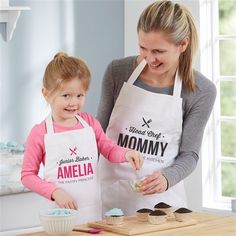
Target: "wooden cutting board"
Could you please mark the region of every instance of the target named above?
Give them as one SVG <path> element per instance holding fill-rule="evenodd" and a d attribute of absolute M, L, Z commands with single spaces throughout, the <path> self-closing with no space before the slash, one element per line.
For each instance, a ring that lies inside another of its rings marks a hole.
<path fill-rule="evenodd" d="M 188 221 L 182 222 L 178 222 L 173 218 L 169 218 L 166 223 L 165 223 L 158 225 L 151 224 L 147 222 L 144 222 L 138 221 L 136 216 L 127 216 L 125 217 L 124 218 L 124 223 L 121 225 L 116 226 L 112 225 L 107 225 L 105 220 L 88 223 L 89 228 L 90 227 L 94 227 L 101 228 L 107 231 L 108 231 L 125 235 L 135 235 L 148 233 L 152 232 L 165 230 L 183 227 L 189 226 L 197 224 L 197 221 L 193 219 L 189 219 Z"/>

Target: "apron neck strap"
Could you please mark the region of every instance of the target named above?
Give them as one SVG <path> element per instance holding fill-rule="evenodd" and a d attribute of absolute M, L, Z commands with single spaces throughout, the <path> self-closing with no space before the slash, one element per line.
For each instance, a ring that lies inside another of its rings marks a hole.
<path fill-rule="evenodd" d="M 173 96 L 175 97 L 179 97 L 181 96 L 182 84 L 182 79 L 181 81 L 179 77 L 178 68 L 175 75 L 174 89 L 173 92 Z"/>
<path fill-rule="evenodd" d="M 147 63 L 145 59 L 143 59 L 135 69 L 129 78 L 127 82 L 127 83 L 131 84 L 135 84 L 134 83 L 139 76 L 142 71 L 146 65 Z M 182 82 L 179 77 L 178 71 L 177 69 L 175 76 L 174 88 L 173 92 L 173 96 L 176 97 L 180 97 L 182 88 Z"/>
<path fill-rule="evenodd" d="M 85 128 L 89 127 L 88 123 L 79 115 L 74 116 L 77 118 L 84 128 Z"/>
<path fill-rule="evenodd" d="M 51 114 L 49 114 L 46 119 L 46 126 L 47 134 L 53 134 L 54 132 L 52 118 Z"/>
<path fill-rule="evenodd" d="M 52 134 L 54 133 L 53 124 L 52 118 L 51 114 L 47 116 L 46 121 L 46 126 L 47 134 Z M 78 115 L 74 116 L 77 118 L 84 128 L 85 128 L 89 127 L 88 123 L 80 116 Z"/>
<path fill-rule="evenodd" d="M 133 84 L 140 74 L 146 65 L 146 63 L 147 63 L 145 59 L 143 59 L 135 69 L 129 78 L 127 82 L 128 83 Z"/>

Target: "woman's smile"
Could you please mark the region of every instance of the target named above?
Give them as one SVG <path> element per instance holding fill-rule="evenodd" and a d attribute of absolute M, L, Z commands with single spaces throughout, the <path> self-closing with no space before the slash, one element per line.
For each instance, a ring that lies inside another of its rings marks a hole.
<path fill-rule="evenodd" d="M 155 69 L 159 68 L 162 64 L 163 63 L 158 63 L 152 64 L 150 63 L 148 64 L 151 69 Z"/>

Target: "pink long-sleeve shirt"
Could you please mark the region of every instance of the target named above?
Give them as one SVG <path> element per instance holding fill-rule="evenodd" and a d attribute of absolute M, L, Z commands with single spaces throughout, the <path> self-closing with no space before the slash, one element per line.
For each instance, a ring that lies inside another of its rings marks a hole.
<path fill-rule="evenodd" d="M 45 120 L 39 124 L 35 125 L 32 129 L 27 139 L 22 168 L 21 175 L 21 180 L 24 186 L 25 186 L 32 191 L 38 193 L 46 198 L 51 200 L 52 193 L 59 187 L 54 184 L 46 181 L 38 176 L 41 162 L 45 166 L 45 151 L 44 136 L 46 133 L 46 124 Z M 78 113 L 93 129 L 95 134 L 97 145 L 98 151 L 105 157 L 110 161 L 118 163 L 126 161 L 125 156 L 127 149 L 120 147 L 115 144 L 106 136 L 101 127 L 99 121 L 89 114 L 84 112 Z M 55 133 L 78 129 L 84 128 L 79 121 L 75 126 L 71 127 L 67 127 L 56 124 L 53 124 L 54 131 Z"/>

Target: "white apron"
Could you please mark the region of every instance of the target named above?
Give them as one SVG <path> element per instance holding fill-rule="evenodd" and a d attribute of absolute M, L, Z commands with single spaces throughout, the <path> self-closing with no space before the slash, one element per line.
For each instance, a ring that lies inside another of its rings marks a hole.
<path fill-rule="evenodd" d="M 134 171 L 128 163 L 111 164 L 104 158 L 100 158 L 99 165 L 101 176 L 102 191 L 103 213 L 114 207 L 122 208 L 126 215 L 133 215 L 139 208 L 153 208 L 155 204 L 161 201 L 173 206 L 180 207 L 186 206 L 186 198 L 183 183 L 182 181 L 164 192 L 146 196 L 133 191 L 130 185 L 130 181 L 138 178 L 142 178 L 166 167 L 171 165 L 178 153 L 182 130 L 182 99 L 180 96 L 181 92 L 182 82 L 179 78 L 178 73 L 176 73 L 174 87 L 173 96 L 169 95 L 154 93 L 145 90 L 134 85 L 133 84 L 145 66 L 147 61 L 143 60 L 134 71 L 127 82 L 124 83 L 116 102 L 111 115 L 107 131 L 107 135 L 119 145 L 125 147 L 137 150 L 141 152 L 144 158 L 144 165 L 140 171 Z"/>
<path fill-rule="evenodd" d="M 101 219 L 101 197 L 99 180 L 98 175 L 98 167 L 97 169 L 98 155 L 97 146 L 94 131 L 80 116 L 75 116 L 83 126 L 85 128 L 56 133 L 54 133 L 51 114 L 46 120 L 47 133 L 44 140 L 45 142 L 46 156 L 45 161 L 44 178 L 46 181 L 54 183 L 67 192 L 77 201 L 79 214 L 78 217 L 77 224 L 80 224 Z M 58 207 L 55 202 L 47 201 L 47 207 L 53 208 Z"/>

